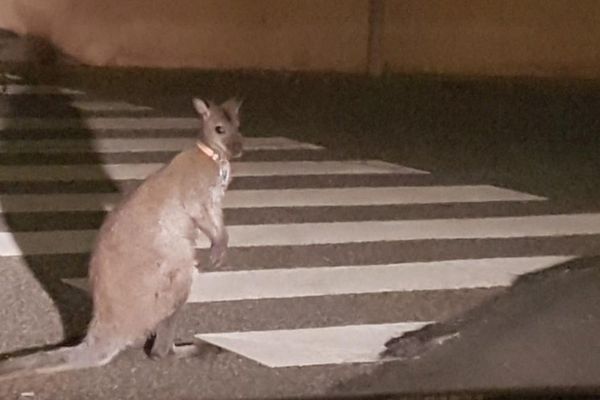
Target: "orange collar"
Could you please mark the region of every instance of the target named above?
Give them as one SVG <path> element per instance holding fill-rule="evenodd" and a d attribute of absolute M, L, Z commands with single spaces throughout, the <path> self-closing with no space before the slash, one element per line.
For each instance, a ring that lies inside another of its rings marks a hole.
<path fill-rule="evenodd" d="M 220 155 L 215 151 L 200 141 L 199 140 L 196 144 L 198 148 L 210 158 L 214 161 L 216 162 L 220 161 Z"/>
<path fill-rule="evenodd" d="M 227 187 L 231 178 L 230 173 L 230 165 L 227 159 L 222 158 L 218 153 L 208 146 L 200 141 L 199 140 L 196 144 L 198 148 L 210 158 L 218 164 L 219 168 L 219 173 L 220 181 L 222 186 Z"/>

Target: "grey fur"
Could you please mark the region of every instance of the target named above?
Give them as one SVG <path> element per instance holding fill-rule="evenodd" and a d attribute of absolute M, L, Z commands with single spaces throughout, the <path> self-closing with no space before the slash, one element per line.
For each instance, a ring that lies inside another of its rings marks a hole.
<path fill-rule="evenodd" d="M 191 288 L 193 268 L 196 264 L 194 244 L 200 230 L 211 240 L 210 260 L 217 267 L 223 262 L 228 237 L 223 221 L 221 201 L 230 179 L 230 174 L 223 175 L 223 168 L 229 168 L 229 160 L 240 155 L 242 150 L 242 137 L 239 131 L 239 101 L 232 99 L 220 105 L 194 98 L 194 104 L 201 117 L 201 131 L 200 140 L 218 154 L 219 158 L 216 162 L 196 147 L 181 152 L 169 164 L 153 174 L 110 213 L 100 229 L 90 261 L 89 276 L 93 305 L 93 315 L 85 338 L 79 345 L 8 360 L 0 363 L 0 380 L 24 376 L 105 365 L 125 348 L 146 339 L 152 334 L 156 335 L 150 354 L 154 359 L 172 353 L 176 315 L 187 299 Z"/>

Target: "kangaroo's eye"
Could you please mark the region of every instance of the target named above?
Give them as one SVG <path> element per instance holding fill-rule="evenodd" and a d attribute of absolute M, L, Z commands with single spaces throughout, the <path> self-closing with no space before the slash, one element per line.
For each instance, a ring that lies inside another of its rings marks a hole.
<path fill-rule="evenodd" d="M 219 134 L 224 134 L 225 132 L 225 128 L 221 125 L 217 125 L 215 128 L 215 132 Z"/>

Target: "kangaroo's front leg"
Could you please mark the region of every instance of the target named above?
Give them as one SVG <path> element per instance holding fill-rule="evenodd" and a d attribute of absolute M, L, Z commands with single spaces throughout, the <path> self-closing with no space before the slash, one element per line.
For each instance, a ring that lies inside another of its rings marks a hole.
<path fill-rule="evenodd" d="M 218 267 L 222 266 L 225 260 L 225 256 L 228 245 L 229 239 L 228 234 L 223 222 L 222 212 L 219 209 L 218 214 L 213 222 L 214 228 L 214 235 L 210 238 L 211 242 L 210 257 L 210 261 L 213 267 Z"/>
<path fill-rule="evenodd" d="M 194 218 L 197 227 L 208 237 L 211 242 L 210 257 L 210 261 L 213 267 L 218 267 L 222 265 L 225 259 L 225 255 L 228 244 L 228 234 L 224 225 L 222 209 L 214 203 L 204 207 L 204 212 L 196 218 Z"/>

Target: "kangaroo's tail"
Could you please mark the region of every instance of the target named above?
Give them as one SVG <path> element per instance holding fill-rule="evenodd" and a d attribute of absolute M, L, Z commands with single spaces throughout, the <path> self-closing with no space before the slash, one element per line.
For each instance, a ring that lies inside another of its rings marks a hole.
<path fill-rule="evenodd" d="M 73 347 L 63 347 L 52 351 L 36 353 L 21 357 L 6 360 L 0 362 L 0 382 L 9 379 L 25 377 L 42 374 L 48 374 L 57 372 L 101 366 L 106 364 L 112 360 L 120 351 L 121 347 L 108 344 L 101 345 L 97 342 L 93 344 L 85 341 L 78 345 Z"/>

